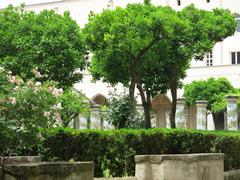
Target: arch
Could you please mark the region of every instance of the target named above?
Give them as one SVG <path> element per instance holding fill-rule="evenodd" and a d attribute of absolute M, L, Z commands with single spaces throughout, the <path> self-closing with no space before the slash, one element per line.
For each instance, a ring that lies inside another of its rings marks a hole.
<path fill-rule="evenodd" d="M 91 98 L 94 103 L 100 105 L 107 105 L 108 102 L 106 97 L 104 95 L 100 94 L 97 94 Z"/>
<path fill-rule="evenodd" d="M 240 18 L 240 14 L 235 12 L 234 14 L 233 12 L 233 16 L 235 16 L 235 18 Z"/>
<path fill-rule="evenodd" d="M 164 94 L 159 94 L 155 96 L 152 101 L 152 108 L 155 110 L 162 108 L 166 108 L 167 107 L 171 108 L 171 104 L 172 104 L 170 99 Z"/>
<path fill-rule="evenodd" d="M 172 103 L 171 102 L 169 98 L 164 94 L 159 94 L 153 98 L 152 103 L 152 107 L 155 111 L 156 115 L 156 127 L 163 128 L 168 127 L 169 122 L 168 119 L 170 112 Z"/>

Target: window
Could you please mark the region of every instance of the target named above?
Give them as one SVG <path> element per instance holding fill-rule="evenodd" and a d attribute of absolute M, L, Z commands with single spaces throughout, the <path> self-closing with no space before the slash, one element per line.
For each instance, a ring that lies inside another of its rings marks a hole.
<path fill-rule="evenodd" d="M 236 17 L 237 25 L 237 32 L 240 32 L 240 17 L 238 17 L 237 19 Z"/>
<path fill-rule="evenodd" d="M 210 52 L 208 54 L 207 52 L 205 59 L 206 57 L 206 65 L 209 66 L 213 66 L 213 54 L 214 53 Z"/>
<path fill-rule="evenodd" d="M 177 0 L 178 7 L 179 6 L 181 6 L 181 0 Z"/>
<path fill-rule="evenodd" d="M 231 52 L 231 58 L 232 64 L 240 64 L 240 51 L 236 52 Z"/>

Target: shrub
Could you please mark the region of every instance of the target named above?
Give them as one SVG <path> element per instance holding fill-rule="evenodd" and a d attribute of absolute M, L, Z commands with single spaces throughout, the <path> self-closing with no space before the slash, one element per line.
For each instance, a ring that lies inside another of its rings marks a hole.
<path fill-rule="evenodd" d="M 110 94 L 109 103 L 105 110 L 104 119 L 105 119 L 113 126 L 117 129 L 126 128 L 133 128 L 131 129 L 139 128 L 143 127 L 144 122 L 140 112 L 136 111 L 133 112 L 132 107 L 132 102 L 128 94 L 127 93 L 117 94 L 116 92 L 112 92 L 114 93 Z"/>
<path fill-rule="evenodd" d="M 106 176 L 130 176 L 134 175 L 134 155 L 139 154 L 169 154 L 202 153 L 225 153 L 225 170 L 238 169 L 240 168 L 240 132 L 214 131 L 208 131 L 186 130 L 176 129 L 172 130 L 168 129 L 151 129 L 147 130 L 139 129 L 131 130 L 129 129 L 113 130 L 106 131 L 102 130 L 83 130 L 61 129 L 51 129 L 53 130 L 44 131 L 44 136 L 42 156 L 46 160 L 68 160 L 73 159 L 77 161 L 95 161 L 95 177 Z"/>

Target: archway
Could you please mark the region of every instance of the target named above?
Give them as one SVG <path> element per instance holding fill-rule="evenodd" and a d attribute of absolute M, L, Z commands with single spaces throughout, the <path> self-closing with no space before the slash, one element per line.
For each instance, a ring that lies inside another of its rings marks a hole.
<path fill-rule="evenodd" d="M 155 96 L 152 101 L 152 107 L 155 111 L 156 115 L 156 127 L 160 128 L 164 128 L 169 126 L 168 125 L 167 119 L 168 119 L 172 104 L 170 100 L 167 96 L 163 94 L 158 94 L 160 95 Z"/>
<path fill-rule="evenodd" d="M 100 94 L 98 94 L 94 96 L 93 95 L 92 100 L 93 102 L 98 105 L 107 105 L 107 101 L 108 102 L 106 97 Z"/>
<path fill-rule="evenodd" d="M 108 104 L 108 100 L 107 99 L 104 95 L 100 94 L 96 94 L 96 95 L 91 98 L 91 99 L 94 103 L 91 109 L 91 113 L 89 119 L 90 123 L 90 127 L 94 129 L 103 129 L 106 125 L 107 127 L 107 122 L 104 121 L 104 113 L 106 112 L 102 111 L 102 108 L 100 107 Z"/>

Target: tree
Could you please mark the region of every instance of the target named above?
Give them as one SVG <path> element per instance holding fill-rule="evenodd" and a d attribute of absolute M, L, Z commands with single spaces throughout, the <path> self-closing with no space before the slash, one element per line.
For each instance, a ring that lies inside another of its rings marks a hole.
<path fill-rule="evenodd" d="M 206 80 L 194 81 L 192 83 L 188 84 L 184 87 L 184 97 L 186 97 L 186 102 L 188 106 L 194 105 L 196 100 L 204 100 L 208 101 L 208 104 L 207 109 L 211 111 L 212 113 L 215 126 L 216 129 L 223 129 L 224 127 L 224 115 L 223 113 L 226 109 L 226 103 L 225 96 L 230 93 L 236 93 L 238 92 L 230 83 L 227 79 L 223 78 L 216 79 L 212 78 L 210 78 Z M 219 126 L 215 125 L 219 124 Z"/>
<path fill-rule="evenodd" d="M 61 105 L 62 105 L 61 115 L 62 125 L 63 127 L 67 127 L 71 121 L 78 117 L 80 113 L 81 114 L 87 116 L 90 110 L 89 107 L 90 106 L 89 103 L 88 99 L 81 93 L 79 91 L 79 93 L 72 90 L 68 90 L 64 92 L 60 98 Z"/>
<path fill-rule="evenodd" d="M 163 8 L 154 6 L 146 2 L 146 4 L 129 4 L 125 9 L 118 7 L 113 11 L 109 10 L 105 10 L 100 14 L 90 16 L 89 23 L 85 26 L 84 31 L 86 42 L 88 46 L 93 53 L 93 57 L 90 71 L 95 79 L 101 79 L 112 84 L 121 83 L 129 87 L 129 93 L 130 99 L 134 105 L 135 90 L 136 86 L 139 89 L 142 99 L 145 115 L 145 127 L 151 127 L 150 120 L 150 113 L 151 99 L 150 101 L 151 92 L 146 90 L 151 87 L 149 86 L 144 87 L 144 83 L 149 81 L 143 78 L 147 72 L 144 72 L 143 69 L 147 69 L 151 67 L 156 67 L 155 70 L 163 68 L 162 64 L 159 60 L 156 51 L 152 52 L 152 49 L 157 50 L 157 46 L 161 40 L 173 32 L 173 23 L 177 23 L 171 20 L 171 15 L 176 18 L 176 12 L 169 7 Z"/>
<path fill-rule="evenodd" d="M 107 10 L 99 15 L 90 16 L 90 21 L 84 30 L 86 35 L 86 42 L 94 54 L 91 71 L 95 79 L 102 79 L 113 84 L 119 82 L 129 86 L 129 93 L 133 102 L 135 86 L 139 89 L 145 116 L 145 127 L 150 127 L 150 117 L 151 97 L 157 93 L 162 92 L 166 92 L 167 88 L 171 90 L 173 104 L 170 117 L 172 127 L 175 127 L 175 118 L 177 89 L 182 85 L 181 81 L 186 75 L 186 70 L 189 68 L 191 59 L 194 57 L 202 59 L 205 53 L 211 50 L 215 43 L 234 33 L 236 25 L 234 18 L 228 10 L 222 10 L 216 9 L 211 12 L 197 9 L 193 6 L 190 6 L 181 11 L 177 12 L 169 7 L 158 7 L 151 5 L 149 1 L 144 4 L 130 4 L 125 9 L 119 8 L 113 11 Z"/>
<path fill-rule="evenodd" d="M 205 53 L 209 52 L 213 48 L 214 44 L 233 34 L 236 28 L 236 23 L 234 18 L 229 10 L 217 9 L 210 11 L 196 9 L 193 5 L 191 5 L 178 12 L 179 17 L 188 21 L 190 27 L 187 31 L 183 30 L 176 31 L 174 38 L 169 40 L 170 50 L 168 53 L 169 62 L 165 69 L 165 73 L 167 73 L 169 78 L 169 84 L 172 96 L 172 107 L 170 116 L 171 126 L 175 128 L 175 114 L 176 108 L 177 88 L 182 88 L 182 79 L 186 77 L 186 71 L 190 66 L 190 61 L 194 58 L 199 60 L 203 59 Z"/>
<path fill-rule="evenodd" d="M 42 73 L 38 75 L 40 81 L 53 80 L 59 82 L 59 86 L 64 87 L 68 87 L 82 78 L 82 75 L 78 72 L 85 68 L 86 64 L 85 57 L 86 49 L 83 41 L 83 37 L 79 27 L 75 21 L 70 16 L 68 12 L 66 12 L 62 15 L 57 14 L 52 10 L 45 10 L 37 14 L 31 11 L 27 11 L 23 10 L 23 7 L 19 8 L 14 8 L 10 6 L 9 7 L 0 11 L 0 64 L 6 68 L 12 70 L 13 75 L 19 75 L 25 80 L 34 77 L 33 69 L 38 68 L 38 71 Z"/>

